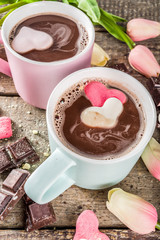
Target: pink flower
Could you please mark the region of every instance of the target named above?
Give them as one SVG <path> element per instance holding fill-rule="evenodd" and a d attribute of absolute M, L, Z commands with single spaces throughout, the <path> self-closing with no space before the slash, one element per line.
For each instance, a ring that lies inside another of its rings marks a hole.
<path fill-rule="evenodd" d="M 134 231 L 140 234 L 147 234 L 153 231 L 155 231 L 155 227 L 157 223 L 157 212 L 153 205 L 152 205 L 138 196 L 128 193 L 119 188 L 115 188 L 111 190 L 110 190 L 108 194 L 107 208 L 122 222 L 129 228 Z"/>
<path fill-rule="evenodd" d="M 147 77 L 158 77 L 158 76 L 160 72 L 160 66 L 152 53 L 148 48 L 142 45 L 137 45 L 136 47 L 132 49 L 129 55 L 128 59 L 130 64 L 134 69 Z"/>
<path fill-rule="evenodd" d="M 138 19 L 133 19 L 128 22 L 127 27 L 127 33 L 133 41 L 140 41 L 145 40 L 150 38 L 154 38 L 160 35 L 160 23 L 155 21 L 151 21 L 151 20 L 136 18 Z"/>
<path fill-rule="evenodd" d="M 160 181 L 160 144 L 153 138 L 152 138 L 146 147 L 141 157 L 150 173 L 157 179 Z"/>

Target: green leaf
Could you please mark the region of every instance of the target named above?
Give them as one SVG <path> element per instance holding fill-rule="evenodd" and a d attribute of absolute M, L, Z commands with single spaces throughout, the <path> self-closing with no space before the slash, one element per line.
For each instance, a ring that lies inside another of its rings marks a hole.
<path fill-rule="evenodd" d="M 68 0 L 62 0 L 63 3 L 69 4 Z"/>
<path fill-rule="evenodd" d="M 110 14 L 116 22 L 127 22 L 127 20 L 118 16 L 114 15 L 110 13 Z"/>
<path fill-rule="evenodd" d="M 122 25 L 116 25 L 124 32 L 126 32 L 126 27 L 120 26 Z"/>
<path fill-rule="evenodd" d="M 29 3 L 41 1 L 43 0 L 24 0 L 24 1 L 26 4 Z"/>
<path fill-rule="evenodd" d="M 118 26 L 115 22 L 112 16 L 106 12 L 102 9 L 101 10 L 101 18 L 99 22 L 100 24 L 101 25 L 112 35 L 119 40 L 120 40 L 126 43 L 131 50 L 135 45 L 135 44 L 129 37 L 121 28 L 121 26 Z"/>
<path fill-rule="evenodd" d="M 4 7 L 0 9 L 0 13 L 6 12 L 12 9 L 14 9 L 26 4 L 25 1 L 21 1 L 21 2 L 14 3 Z"/>
<path fill-rule="evenodd" d="M 78 8 L 87 13 L 87 15 L 91 18 L 93 22 L 98 22 L 100 19 L 101 14 L 96 0 L 77 0 L 78 4 Z"/>
<path fill-rule="evenodd" d="M 16 9 L 13 9 L 11 10 L 0 19 L 0 25 L 1 27 L 3 23 L 6 18 L 11 12 L 15 10 Z"/>
<path fill-rule="evenodd" d="M 78 0 L 68 0 L 69 4 L 74 4 L 74 5 L 78 6 Z"/>
<path fill-rule="evenodd" d="M 9 4 L 15 3 L 17 0 L 2 0 L 1 2 L 0 0 L 0 5 Z"/>

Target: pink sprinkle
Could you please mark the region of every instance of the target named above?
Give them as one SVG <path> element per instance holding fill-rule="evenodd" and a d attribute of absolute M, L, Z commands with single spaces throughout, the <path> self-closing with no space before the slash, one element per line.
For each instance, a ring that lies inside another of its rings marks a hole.
<path fill-rule="evenodd" d="M 11 120 L 10 118 L 6 117 L 0 117 L 0 139 L 7 138 L 11 137 L 12 135 Z"/>
<path fill-rule="evenodd" d="M 108 236 L 107 236 L 99 231 L 98 228 L 98 224 L 99 226 L 98 220 L 95 214 L 90 210 L 84 210 L 80 215 L 77 220 L 76 227 L 76 233 L 73 240 L 80 240 L 84 239 L 89 240 L 109 240 Z"/>
<path fill-rule="evenodd" d="M 122 103 L 123 104 L 127 101 L 127 97 L 126 96 L 122 91 L 115 89 L 109 89 L 103 84 L 99 82 L 95 81 L 93 81 L 86 85 L 85 89 L 84 90 L 86 95 L 91 102 L 93 106 L 102 107 L 105 101 L 109 98 L 114 97 L 120 100 Z"/>

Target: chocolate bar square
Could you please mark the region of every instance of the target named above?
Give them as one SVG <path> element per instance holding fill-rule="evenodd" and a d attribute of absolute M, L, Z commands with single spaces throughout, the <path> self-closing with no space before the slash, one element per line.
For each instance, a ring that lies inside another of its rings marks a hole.
<path fill-rule="evenodd" d="M 55 220 L 55 215 L 52 207 L 50 203 L 41 205 L 28 200 L 26 202 L 26 212 L 27 216 L 26 223 L 26 230 L 28 231 L 32 231 L 38 229 L 39 229 L 53 223 L 56 219 Z"/>
<path fill-rule="evenodd" d="M 2 173 L 2 172 L 11 168 L 14 168 L 15 166 L 11 161 L 11 160 L 5 148 L 1 148 L 0 151 L 0 173 Z"/>
<path fill-rule="evenodd" d="M 9 202 L 11 200 L 12 196 L 2 192 L 0 192 L 0 215 L 5 209 L 5 208 Z"/>
<path fill-rule="evenodd" d="M 34 203 L 29 206 L 29 210 L 31 218 L 32 223 L 35 224 L 38 222 L 43 221 L 45 218 L 45 221 L 51 220 L 49 219 L 53 217 L 52 216 L 50 212 L 50 209 L 48 204 L 44 204 L 42 205 L 35 203 Z"/>
<path fill-rule="evenodd" d="M 28 175 L 27 173 L 18 170 L 19 169 L 16 169 L 12 170 L 12 171 L 5 180 L 2 185 L 2 188 L 6 190 L 11 192 L 16 193 L 16 192 L 22 184 Z"/>
<path fill-rule="evenodd" d="M 2 184 L 2 188 L 0 194 L 0 219 L 3 220 L 17 203 L 22 197 L 25 193 L 24 189 L 24 185 L 29 175 L 29 172 L 25 170 L 21 169 L 15 169 L 11 171 L 11 172 Z"/>
<path fill-rule="evenodd" d="M 11 157 L 12 155 L 13 160 L 16 164 L 21 165 L 22 161 L 25 162 L 33 163 L 34 162 L 39 161 L 39 157 L 38 156 L 34 150 L 26 137 L 25 137 L 21 139 L 16 141 L 16 142 L 8 146 L 8 149 L 11 153 Z"/>

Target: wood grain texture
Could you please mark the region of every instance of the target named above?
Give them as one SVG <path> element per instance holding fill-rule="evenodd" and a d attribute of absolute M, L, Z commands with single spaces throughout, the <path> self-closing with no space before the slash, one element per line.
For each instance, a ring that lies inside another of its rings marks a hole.
<path fill-rule="evenodd" d="M 82 211 L 86 209 L 94 210 L 99 220 L 101 231 L 107 234 L 111 240 L 156 240 L 160 239 L 160 232 L 149 234 L 144 236 L 136 234 L 131 231 L 123 229 L 126 228 L 118 219 L 107 210 L 106 204 L 108 189 L 96 191 L 82 189 L 76 186 L 73 186 L 51 202 L 56 214 L 57 221 L 47 230 L 36 231 L 32 233 L 28 233 L 23 230 L 16 229 L 24 229 L 25 223 L 25 208 L 23 198 L 10 213 L 4 221 L 0 221 L 0 229 L 0 239 L 5 240 L 21 240 L 28 239 L 37 240 L 41 239 L 50 240 L 73 239 L 75 231 L 68 228 L 75 228 L 77 218 Z M 12 118 L 13 132 L 13 137 L 7 140 L 0 140 L 0 147 L 15 141 L 23 136 L 27 136 L 40 156 L 40 163 L 46 159 L 43 152 L 47 152 L 49 146 L 45 116 L 45 111 L 31 106 L 24 102 L 18 95 L 12 79 L 0 73 L 0 116 L 8 116 Z M 120 183 L 114 187 L 120 187 L 126 191 L 131 192 L 140 196 L 151 203 L 156 207 L 159 217 L 160 215 L 160 183 L 150 175 L 140 159 L 128 176 Z M 159 0 L 111 0 L 98 0 L 100 6 L 107 11 L 125 18 L 129 20 L 136 17 L 142 17 L 157 21 L 160 21 L 160 13 L 159 15 L 160 4 Z M 112 60 L 107 64 L 125 63 L 130 74 L 135 77 L 146 86 L 146 78 L 142 76 L 130 67 L 127 59 L 129 51 L 127 45 L 117 40 L 108 34 L 105 30 L 100 27 L 95 27 L 96 31 L 96 42 L 106 50 Z M 138 44 L 144 44 L 151 49 L 159 63 L 160 61 L 160 37 L 148 40 Z M 0 45 L 0 57 L 6 59 L 3 47 Z M 7 175 L 8 173 L 0 174 L 0 185 Z M 155 138 L 160 141 L 160 136 L 158 128 L 154 134 Z M 38 136 L 33 134 L 33 130 L 39 130 Z M 36 164 L 30 168 L 32 172 L 39 164 Z M 66 230 L 51 230 L 55 227 Z M 122 229 L 107 229 L 105 228 L 120 228 Z"/>
<path fill-rule="evenodd" d="M 90 209 L 94 211 L 99 219 L 100 227 L 104 228 L 107 227 L 124 227 L 124 225 L 106 209 L 106 204 L 108 189 L 96 191 L 82 189 L 73 185 L 71 188 L 66 191 L 54 200 L 52 202 L 56 214 L 57 220 L 53 226 L 68 227 L 74 227 L 78 216 L 84 209 Z M 9 116 L 12 120 L 13 130 L 13 137 L 7 140 L 0 140 L 0 146 L 6 145 L 26 135 L 33 145 L 39 155 L 42 163 L 46 158 L 43 153 L 46 152 L 49 144 L 48 140 L 45 116 L 45 111 L 31 106 L 18 97 L 0 97 L 0 116 Z M 125 190 L 139 195 L 146 200 L 150 202 L 156 207 L 160 216 L 160 206 L 159 202 L 160 196 L 160 187 L 159 182 L 150 175 L 141 160 L 136 165 L 131 172 L 122 182 L 114 187 L 120 187 Z M 0 222 L 0 228 L 23 228 L 25 216 L 23 200 L 20 201 L 20 202 L 13 210 L 5 220 Z M 0 183 L 6 177 L 7 173 L 0 175 Z M 32 130 L 37 130 L 39 131 L 38 135 L 34 135 Z M 31 171 L 38 167 L 36 163 L 31 169 Z"/>
<path fill-rule="evenodd" d="M 75 234 L 75 230 L 65 229 L 67 230 L 42 230 L 36 231 L 29 233 L 24 232 L 26 231 L 20 230 L 6 230 L 0 231 L 0 239 L 7 240 L 26 240 L 24 239 L 33 240 L 73 240 L 74 234 Z M 156 233 L 152 233 L 147 235 L 141 235 L 134 233 L 129 230 L 104 230 L 100 229 L 100 231 L 106 234 L 110 239 L 111 240 L 159 240 L 160 238 L 160 234 Z"/>
<path fill-rule="evenodd" d="M 111 0 L 113 1 L 107 0 L 98 0 L 100 6 L 107 11 L 111 13 L 127 19 L 128 20 L 139 17 L 144 18 L 146 18 L 152 20 L 160 21 L 160 16 L 159 12 L 160 6 L 160 1 L 158 0 L 135 0 L 137 1 L 131 0 Z"/>

